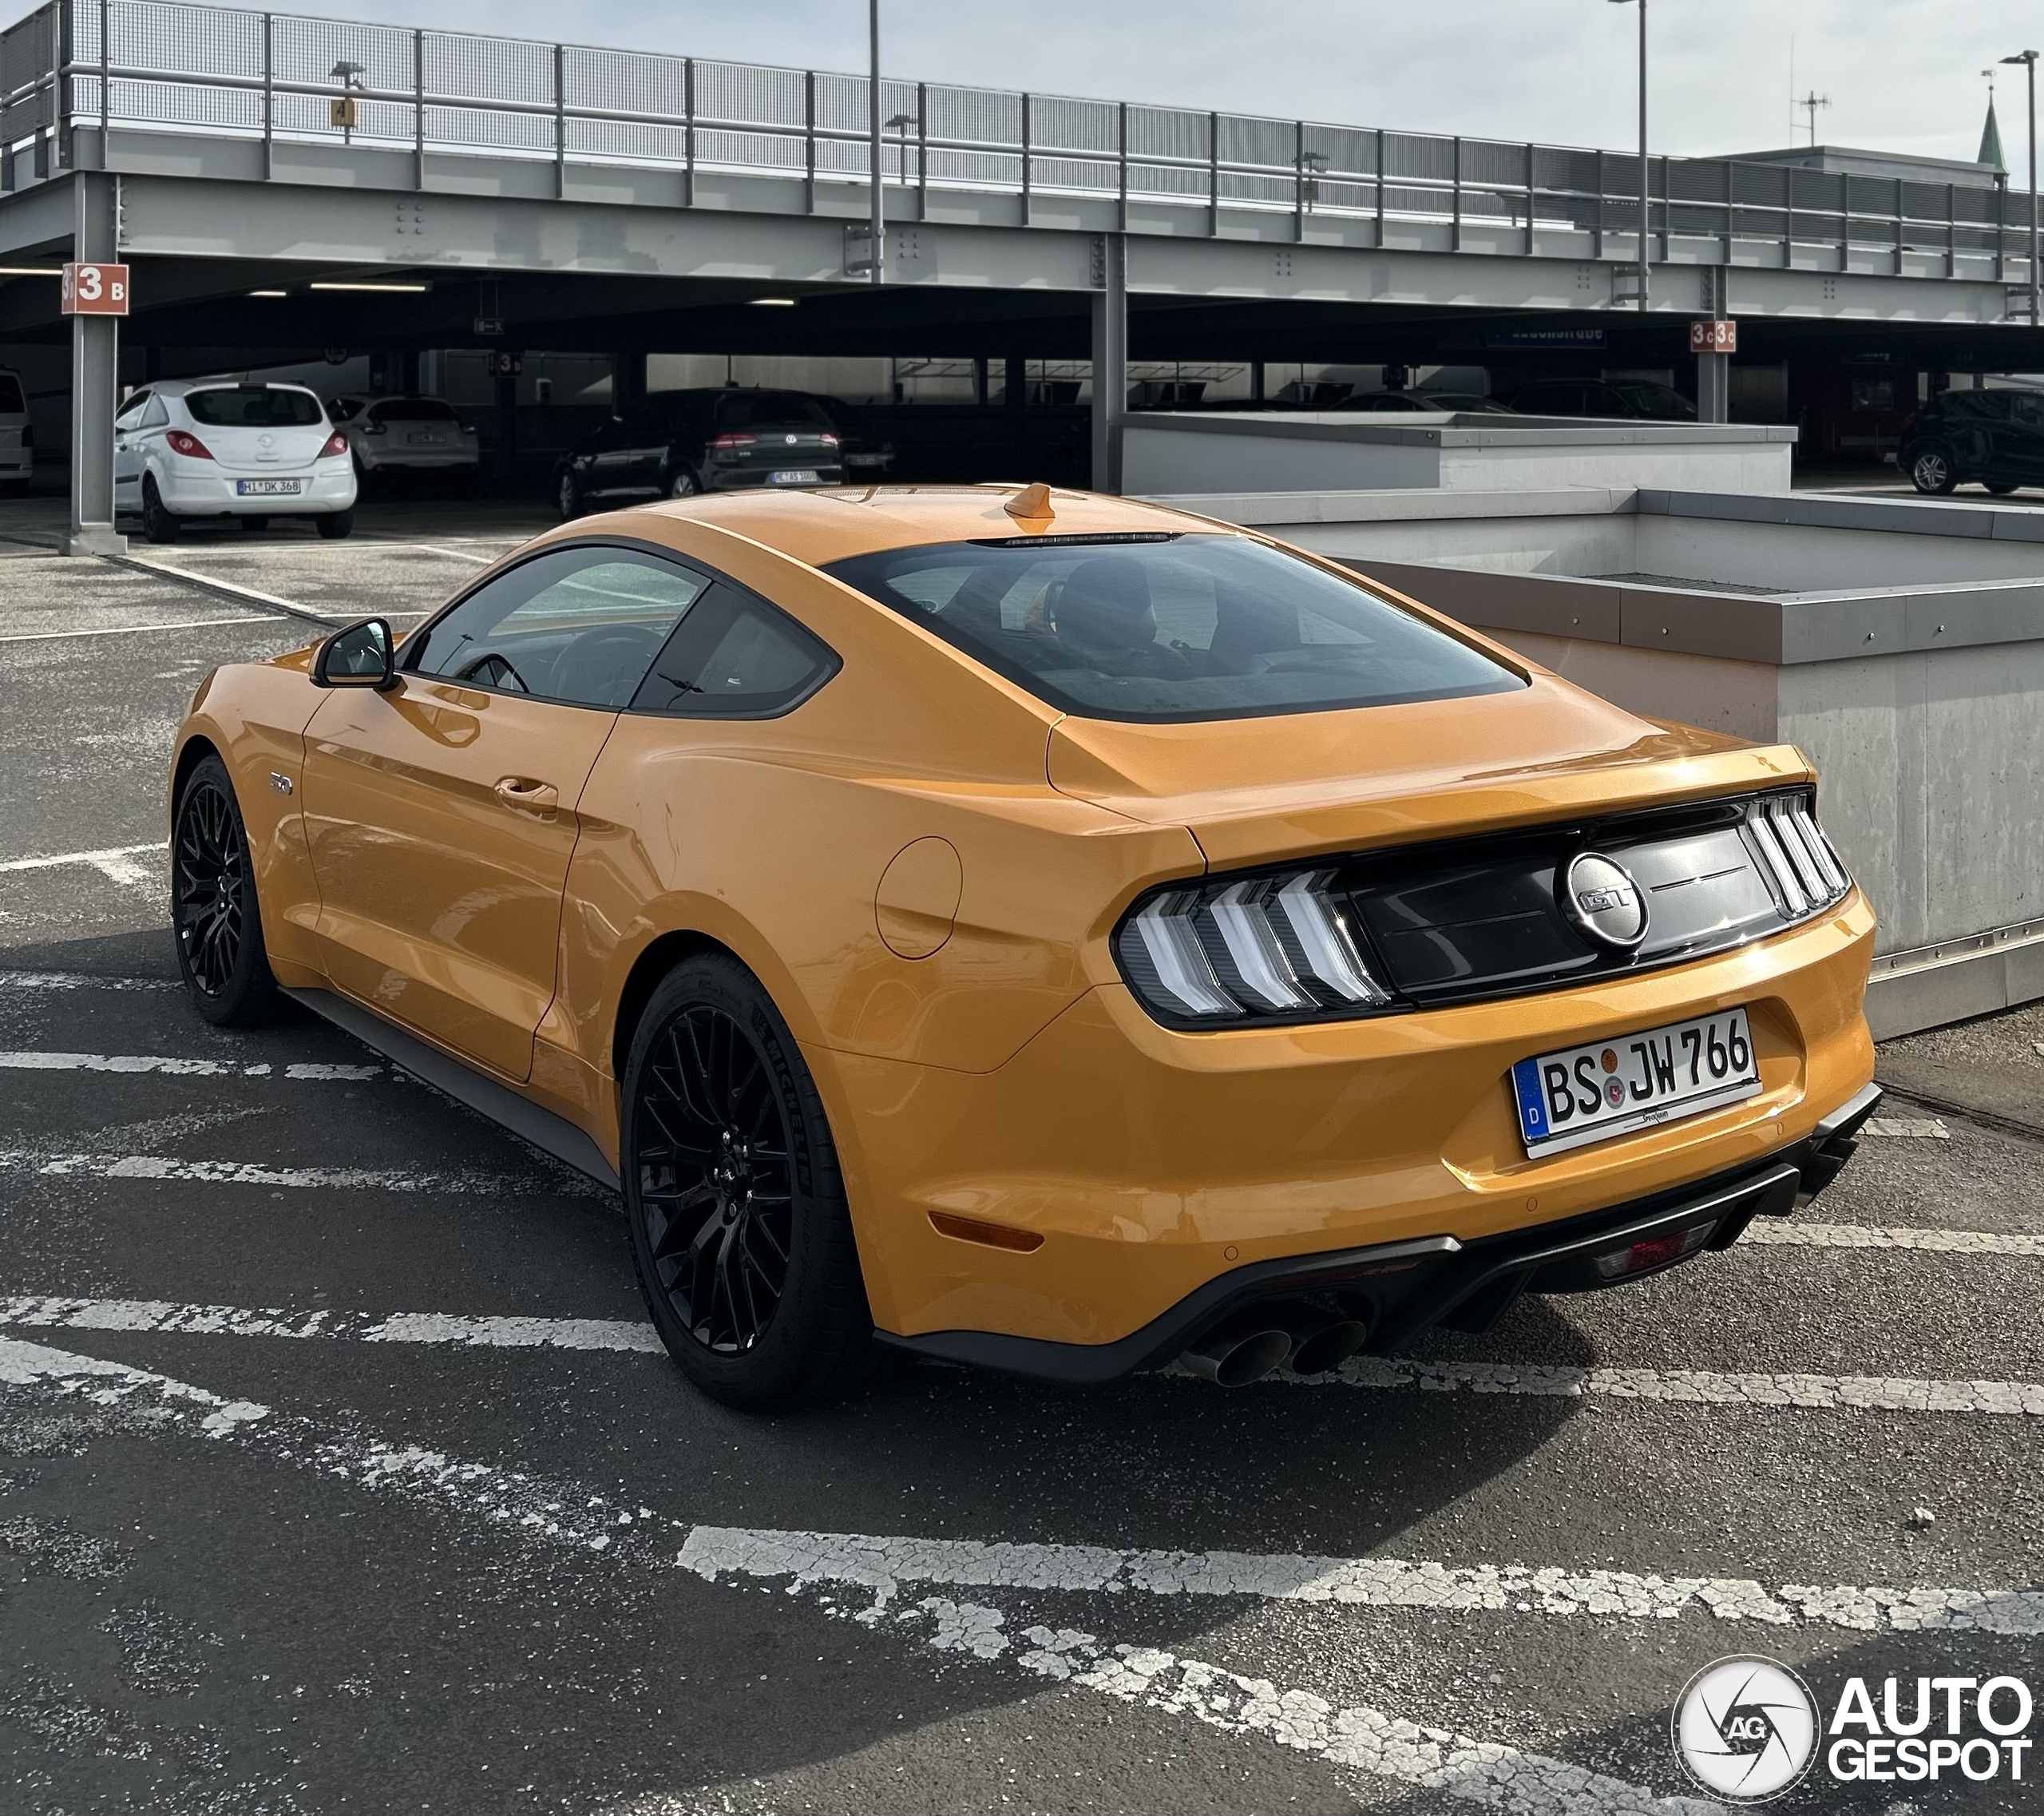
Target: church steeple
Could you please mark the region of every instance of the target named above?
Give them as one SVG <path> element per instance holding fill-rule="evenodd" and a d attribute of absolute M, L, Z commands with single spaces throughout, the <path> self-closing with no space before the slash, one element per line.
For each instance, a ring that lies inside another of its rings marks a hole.
<path fill-rule="evenodd" d="M 1992 169 L 1998 176 L 2006 178 L 2007 172 L 1991 89 L 1977 162 Z"/>

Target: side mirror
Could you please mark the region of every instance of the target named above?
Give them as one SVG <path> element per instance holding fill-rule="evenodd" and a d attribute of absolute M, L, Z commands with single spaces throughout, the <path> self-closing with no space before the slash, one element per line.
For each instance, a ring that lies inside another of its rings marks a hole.
<path fill-rule="evenodd" d="M 323 687 L 364 687 L 382 689 L 395 684 L 394 640 L 390 624 L 378 617 L 361 621 L 335 632 L 319 646 L 312 668 L 314 684 Z"/>

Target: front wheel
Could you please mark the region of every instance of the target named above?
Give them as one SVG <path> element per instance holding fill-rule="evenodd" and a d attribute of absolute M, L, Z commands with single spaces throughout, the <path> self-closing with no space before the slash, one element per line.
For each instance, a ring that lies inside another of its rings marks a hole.
<path fill-rule="evenodd" d="M 727 1406 L 761 1410 L 814 1403 L 843 1394 L 862 1381 L 872 1358 L 872 1326 L 838 1165 L 822 1102 L 793 1037 L 757 979 L 731 958 L 706 954 L 685 961 L 656 989 L 636 1033 L 623 1088 L 622 1174 L 637 1277 L 652 1318 L 671 1355 L 699 1389 Z"/>
<path fill-rule="evenodd" d="M 165 509 L 153 475 L 145 475 L 142 489 L 142 522 L 145 537 L 153 544 L 168 544 L 177 541 L 182 521 Z"/>
<path fill-rule="evenodd" d="M 667 486 L 667 495 L 671 499 L 680 499 L 699 495 L 703 488 L 693 472 L 685 466 L 676 470 Z"/>
<path fill-rule="evenodd" d="M 584 507 L 580 486 L 572 472 L 564 472 L 559 476 L 557 490 L 557 506 L 561 517 L 564 521 L 572 520 L 582 513 Z"/>
<path fill-rule="evenodd" d="M 1957 480 L 1950 455 L 1942 448 L 1930 448 L 1918 453 L 1910 466 L 1911 481 L 1917 491 L 1926 495 L 1947 496 L 1955 489 Z"/>
<path fill-rule="evenodd" d="M 190 998 L 201 1016 L 218 1026 L 247 1026 L 270 1020 L 279 1007 L 277 988 L 264 950 L 251 848 L 229 774 L 218 756 L 208 755 L 196 766 L 178 798 L 172 844 L 173 923 L 180 970 Z"/>
<path fill-rule="evenodd" d="M 318 534 L 324 540 L 343 539 L 350 535 L 354 526 L 354 516 L 351 510 L 320 514 L 315 517 L 315 521 Z"/>

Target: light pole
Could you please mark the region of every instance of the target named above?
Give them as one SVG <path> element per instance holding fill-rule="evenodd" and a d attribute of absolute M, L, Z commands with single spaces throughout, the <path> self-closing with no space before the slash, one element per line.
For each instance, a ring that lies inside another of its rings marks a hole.
<path fill-rule="evenodd" d="M 883 187 L 880 0 L 869 0 L 869 29 L 870 56 L 869 108 L 870 176 L 870 255 L 869 281 L 877 285 L 883 281 L 884 206 Z"/>
<path fill-rule="evenodd" d="M 1647 6 L 1647 0 L 1611 0 L 1614 4 L 1637 4 L 1638 10 L 1638 87 L 1640 208 L 1638 285 L 1638 307 L 1642 312 L 1648 310 L 1650 232 L 1650 186 L 1648 155 Z"/>
<path fill-rule="evenodd" d="M 2033 328 L 2040 325 L 2039 216 L 2038 200 L 2036 73 L 2039 53 L 2034 49 L 2000 60 L 2005 64 L 2021 64 L 2025 66 L 2028 88 L 2030 224 L 2029 277 L 2030 280 L 2030 317 Z"/>

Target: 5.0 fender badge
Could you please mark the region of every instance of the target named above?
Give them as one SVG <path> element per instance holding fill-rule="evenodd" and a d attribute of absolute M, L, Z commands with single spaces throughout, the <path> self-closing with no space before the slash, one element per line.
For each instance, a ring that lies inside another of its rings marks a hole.
<path fill-rule="evenodd" d="M 271 771 L 269 775 L 269 784 L 273 791 L 284 795 L 291 795 L 294 791 L 294 783 L 289 776 L 279 772 Z"/>
<path fill-rule="evenodd" d="M 1558 892 L 1560 905 L 1570 921 L 1596 945 L 1614 951 L 1630 951 L 1641 945 L 1649 928 L 1649 910 L 1645 893 L 1622 864 L 1600 853 L 1588 851 L 1577 854 L 1562 871 Z"/>

